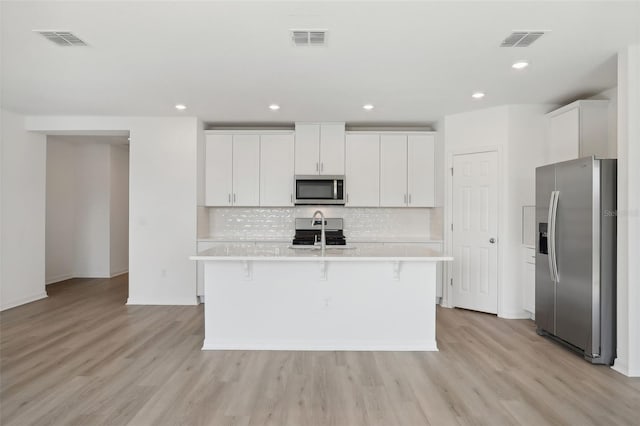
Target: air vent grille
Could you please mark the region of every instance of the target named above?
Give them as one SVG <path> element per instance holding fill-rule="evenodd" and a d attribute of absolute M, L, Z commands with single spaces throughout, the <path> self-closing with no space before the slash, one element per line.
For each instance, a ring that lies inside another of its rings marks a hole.
<path fill-rule="evenodd" d="M 327 33 L 326 30 L 291 30 L 291 37 L 292 41 L 295 46 L 322 46 L 326 45 L 326 37 Z"/>
<path fill-rule="evenodd" d="M 87 44 L 82 40 L 76 36 L 72 33 L 67 31 L 45 31 L 35 30 L 35 32 L 41 35 L 50 41 L 60 46 L 86 46 Z"/>
<path fill-rule="evenodd" d="M 502 41 L 500 47 L 527 47 L 546 33 L 543 31 L 520 31 L 512 33 Z"/>

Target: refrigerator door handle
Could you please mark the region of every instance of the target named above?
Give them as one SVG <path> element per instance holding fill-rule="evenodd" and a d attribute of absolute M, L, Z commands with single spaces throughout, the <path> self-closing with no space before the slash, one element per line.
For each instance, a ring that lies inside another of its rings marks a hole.
<path fill-rule="evenodd" d="M 553 191 L 554 197 L 552 201 L 552 220 L 549 225 L 551 230 L 550 238 L 551 240 L 551 254 L 550 258 L 552 262 L 553 277 L 555 282 L 558 283 L 559 281 L 559 277 L 557 263 L 556 236 L 557 210 L 560 191 Z"/>
<path fill-rule="evenodd" d="M 553 216 L 553 208 L 555 197 L 555 191 L 552 191 L 549 202 L 547 223 L 549 228 L 548 237 L 549 246 L 548 247 L 548 263 L 550 276 L 553 282 L 555 280 L 554 269 L 553 265 L 554 261 L 553 260 L 554 242 L 553 229 L 552 224 L 554 219 Z"/>

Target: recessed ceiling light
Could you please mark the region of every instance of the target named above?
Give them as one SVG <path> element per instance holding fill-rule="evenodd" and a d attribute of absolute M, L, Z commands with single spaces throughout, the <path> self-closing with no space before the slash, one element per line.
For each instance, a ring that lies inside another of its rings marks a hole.
<path fill-rule="evenodd" d="M 279 110 L 280 108 L 280 106 L 276 104 L 271 104 L 270 106 L 269 104 L 269 109 L 273 110 L 274 111 Z"/>
<path fill-rule="evenodd" d="M 512 66 L 512 68 L 519 70 L 526 68 L 529 64 L 527 61 L 522 60 L 515 62 Z"/>
<path fill-rule="evenodd" d="M 484 97 L 486 95 L 482 92 L 476 92 L 472 94 L 472 97 L 475 99 L 480 99 Z"/>
<path fill-rule="evenodd" d="M 365 104 L 362 108 L 369 111 L 375 108 L 374 107 L 372 104 Z"/>
<path fill-rule="evenodd" d="M 186 105 L 182 104 L 176 104 L 175 107 L 178 110 L 183 111 L 181 110 L 186 110 Z"/>

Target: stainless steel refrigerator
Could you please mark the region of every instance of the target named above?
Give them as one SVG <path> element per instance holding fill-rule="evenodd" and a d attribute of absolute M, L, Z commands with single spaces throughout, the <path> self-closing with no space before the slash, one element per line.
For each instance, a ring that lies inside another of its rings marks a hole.
<path fill-rule="evenodd" d="M 536 225 L 537 229 L 536 262 L 535 318 L 538 334 L 547 336 L 584 355 L 585 359 L 595 364 L 612 364 L 615 356 L 616 209 L 616 181 L 617 167 L 616 160 L 588 157 L 536 168 Z"/>

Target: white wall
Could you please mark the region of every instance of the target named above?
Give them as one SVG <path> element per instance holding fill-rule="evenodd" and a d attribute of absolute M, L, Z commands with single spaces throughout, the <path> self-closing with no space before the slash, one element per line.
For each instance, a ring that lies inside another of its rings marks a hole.
<path fill-rule="evenodd" d="M 92 277 L 97 278 L 110 276 L 110 230 L 109 226 L 110 214 L 109 206 L 110 194 L 110 145 L 101 143 L 77 143 L 76 148 L 76 185 L 75 244 L 74 273 L 76 277 Z"/>
<path fill-rule="evenodd" d="M 74 277 L 75 243 L 75 233 L 76 191 L 75 144 L 64 141 L 53 142 L 48 139 L 47 143 L 46 198 L 46 224 L 45 228 L 46 258 L 45 276 L 47 284 L 53 283 Z"/>
<path fill-rule="evenodd" d="M 110 276 L 114 276 L 128 271 L 129 249 L 129 149 L 128 145 L 110 145 L 110 217 L 109 221 L 110 225 Z"/>
<path fill-rule="evenodd" d="M 199 121 L 195 118 L 164 118 L 137 118 L 131 122 L 130 162 L 130 221 L 129 304 L 197 304 L 196 287 L 196 264 L 187 257 L 196 253 L 197 213 L 197 143 Z"/>
<path fill-rule="evenodd" d="M 618 58 L 618 145 L 618 191 L 617 294 L 617 357 L 613 368 L 627 376 L 640 376 L 640 261 L 640 187 L 640 114 L 640 45 L 632 45 L 620 52 Z"/>
<path fill-rule="evenodd" d="M 445 145 L 447 168 L 451 167 L 453 155 L 457 153 L 472 152 L 490 148 L 498 151 L 499 172 L 498 204 L 498 266 L 499 270 L 498 291 L 498 315 L 507 318 L 528 318 L 528 314 L 522 309 L 522 286 L 520 276 L 521 213 L 522 204 L 534 204 L 535 178 L 535 167 L 544 163 L 545 120 L 544 114 L 550 110 L 550 106 L 528 105 L 511 105 L 484 109 L 445 117 Z M 451 252 L 451 174 L 445 173 L 446 196 L 445 217 L 445 250 Z M 445 305 L 450 305 L 448 290 L 445 294 Z"/>
<path fill-rule="evenodd" d="M 508 116 L 509 133 L 508 138 L 507 155 L 508 161 L 506 169 L 507 191 L 505 200 L 507 212 L 507 219 L 504 226 L 507 230 L 507 238 L 502 237 L 503 247 L 505 253 L 502 271 L 509 282 L 504 281 L 502 299 L 503 311 L 501 316 L 514 318 L 519 317 L 528 317 L 529 314 L 522 312 L 523 297 L 522 290 L 523 285 L 522 280 L 524 264 L 521 259 L 522 231 L 522 207 L 526 205 L 535 205 L 535 168 L 542 165 L 546 164 L 547 119 L 544 115 L 554 107 L 546 105 L 519 105 L 509 107 Z"/>
<path fill-rule="evenodd" d="M 187 258 L 196 252 L 196 209 L 197 163 L 196 150 L 199 121 L 194 117 L 150 117 L 146 118 L 85 116 L 31 116 L 25 120 L 27 129 L 50 134 L 130 134 L 130 197 L 129 230 L 130 234 L 129 251 L 129 304 L 196 304 L 196 264 Z"/>
<path fill-rule="evenodd" d="M 46 140 L 44 135 L 24 131 L 24 117 L 5 110 L 0 110 L 1 127 L 0 156 L 0 241 L 0 311 L 25 303 L 46 297 L 45 286 L 45 214 Z"/>
<path fill-rule="evenodd" d="M 617 122 L 618 96 L 618 87 L 613 87 L 602 92 L 588 99 L 605 100 L 609 101 L 607 116 L 608 128 L 608 158 L 617 158 L 617 130 L 618 126 Z"/>

